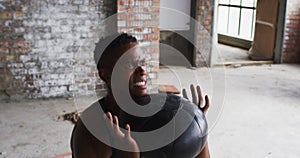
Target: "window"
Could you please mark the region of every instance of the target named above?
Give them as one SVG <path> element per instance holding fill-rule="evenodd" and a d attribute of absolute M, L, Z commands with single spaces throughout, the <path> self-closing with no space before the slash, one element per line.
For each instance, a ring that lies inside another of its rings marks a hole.
<path fill-rule="evenodd" d="M 219 0 L 218 7 L 218 33 L 223 35 L 240 38 L 253 41 L 254 28 L 255 24 L 256 8 L 256 4 L 257 0 Z"/>

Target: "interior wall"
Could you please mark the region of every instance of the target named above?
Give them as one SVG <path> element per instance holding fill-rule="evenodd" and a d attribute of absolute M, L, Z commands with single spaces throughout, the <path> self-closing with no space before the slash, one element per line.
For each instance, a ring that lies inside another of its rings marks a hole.
<path fill-rule="evenodd" d="M 41 0 L 37 1 L 31 0 L 16 0 L 12 1 L 0 1 L 0 91 L 0 97 L 12 99 L 31 98 L 65 97 L 77 95 L 90 95 L 95 93 L 95 90 L 105 90 L 105 83 L 99 79 L 98 74 L 94 60 L 93 52 L 96 42 L 108 32 L 112 30 L 131 33 L 136 36 L 142 46 L 148 55 L 148 60 L 151 82 L 156 82 L 159 62 L 159 31 L 158 27 L 159 11 L 159 0 L 120 0 L 116 1 L 106 0 L 65 0 L 55 1 Z M 102 22 L 108 17 L 118 12 L 122 13 L 117 17 L 116 26 L 106 26 Z"/>
<path fill-rule="evenodd" d="M 213 46 L 213 36 L 214 20 L 215 4 L 214 0 L 197 0 L 196 9 L 196 13 L 195 18 L 198 22 L 201 25 L 198 25 L 195 29 L 196 38 L 195 38 L 197 46 L 196 45 L 197 49 L 195 50 L 194 57 L 196 67 L 210 66 L 211 64 L 211 58 Z"/>
<path fill-rule="evenodd" d="M 38 0 L 14 0 L 12 1 L 0 1 L 0 74 L 0 93 L 1 97 L 14 98 L 20 98 L 24 97 L 31 98 L 41 98 L 80 95 L 88 95 L 93 93 L 96 87 L 103 88 L 103 82 L 99 81 L 93 58 L 93 50 L 96 42 L 105 30 L 105 26 L 98 24 L 112 12 L 113 4 L 108 0 L 101 1 L 93 0 L 75 0 L 71 1 L 67 0 L 58 1 Z"/>
<path fill-rule="evenodd" d="M 149 75 L 151 83 L 150 87 L 154 89 L 156 88 L 158 69 L 159 71 L 159 47 L 160 31 L 159 26 L 160 0 L 118 0 L 118 32 L 126 32 L 136 37 L 140 45 L 144 51 L 147 57 L 147 71 Z"/>
<path fill-rule="evenodd" d="M 99 79 L 93 56 L 94 44 L 103 36 L 109 27 L 105 27 L 101 22 L 109 16 L 117 12 L 117 7 L 119 13 L 123 13 L 118 16 L 117 28 L 119 32 L 127 32 L 135 35 L 148 54 L 148 60 L 150 76 L 153 83 L 156 82 L 159 65 L 159 47 L 160 31 L 158 27 L 159 19 L 159 12 L 160 0 L 120 0 L 116 1 L 106 0 L 75 0 L 71 1 L 67 0 L 58 1 L 38 0 L 40 1 L 28 0 L 15 0 L 13 1 L 0 1 L 0 92 L 0 97 L 13 99 L 24 98 L 38 98 L 63 97 L 77 95 L 89 95 L 94 93 L 96 88 L 101 90 L 105 89 L 104 83 Z M 213 0 L 207 0 L 203 1 L 197 0 L 196 11 L 195 18 L 200 22 L 201 27 L 197 28 L 197 45 L 199 49 L 194 58 L 197 66 L 206 65 L 206 62 L 203 57 L 209 55 L 211 48 L 211 38 L 213 10 Z"/>
<path fill-rule="evenodd" d="M 286 20 L 284 21 L 286 22 L 285 26 L 283 50 L 282 61 L 285 63 L 300 63 L 300 1 L 292 0 L 287 0 Z"/>

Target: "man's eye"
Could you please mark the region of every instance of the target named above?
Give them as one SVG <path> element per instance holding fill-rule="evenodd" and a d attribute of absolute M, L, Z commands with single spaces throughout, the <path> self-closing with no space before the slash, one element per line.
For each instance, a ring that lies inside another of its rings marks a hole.
<path fill-rule="evenodd" d="M 146 64 L 146 60 L 144 59 L 140 61 L 140 66 L 145 66 Z"/>
<path fill-rule="evenodd" d="M 134 69 L 135 67 L 135 65 L 131 63 L 127 63 L 129 64 L 126 64 L 126 68 L 130 69 Z"/>

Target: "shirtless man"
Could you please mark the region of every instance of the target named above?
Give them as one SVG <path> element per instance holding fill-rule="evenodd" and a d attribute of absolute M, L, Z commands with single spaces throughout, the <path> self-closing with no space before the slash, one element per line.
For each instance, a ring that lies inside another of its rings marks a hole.
<path fill-rule="evenodd" d="M 101 106 L 106 115 L 105 119 L 109 121 L 105 121 L 96 119 L 100 123 L 107 124 L 106 127 L 110 128 L 111 132 L 108 132 L 104 129 L 98 131 L 96 135 L 100 135 L 103 140 L 111 141 L 111 137 L 109 135 L 113 134 L 114 137 L 112 141 L 128 147 L 127 151 L 116 150 L 106 143 L 100 141 L 87 126 L 86 121 L 83 121 L 85 116 L 88 118 L 88 110 L 85 110 L 74 127 L 71 140 L 72 158 L 108 158 L 112 157 L 133 158 L 140 158 L 139 148 L 135 140 L 130 136 L 130 124 L 124 124 L 126 131 L 123 133 L 119 128 L 119 120 L 118 120 L 120 108 L 117 104 L 112 91 L 112 78 L 111 78 L 114 67 L 122 55 L 129 51 L 126 62 L 123 68 L 127 70 L 123 77 L 129 78 L 129 92 L 132 97 L 144 97 L 148 95 L 147 90 L 147 73 L 145 67 L 145 58 L 141 51 L 139 51 L 137 39 L 124 33 L 118 35 L 105 49 L 101 57 L 97 63 L 97 66 L 100 78 L 106 83 L 108 91 L 106 96 L 100 100 Z M 203 106 L 202 94 L 199 86 L 197 89 L 198 97 L 196 94 L 195 88 L 191 85 L 191 89 L 194 103 L 200 107 L 205 114 L 210 104 L 207 95 L 205 99 L 206 104 Z M 198 158 L 210 158 L 207 143 L 197 157 Z M 99 53 L 99 49 L 103 49 L 100 42 L 96 45 L 95 54 Z M 184 97 L 187 98 L 186 91 L 183 90 Z M 94 118 L 90 118 L 92 122 L 96 122 Z M 120 90 L 120 94 L 123 94 L 122 90 Z M 199 103 L 195 97 L 199 98 Z"/>

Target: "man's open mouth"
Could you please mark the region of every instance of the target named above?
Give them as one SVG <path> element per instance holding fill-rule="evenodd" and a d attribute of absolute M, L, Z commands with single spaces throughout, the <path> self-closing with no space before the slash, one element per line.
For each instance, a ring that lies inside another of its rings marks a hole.
<path fill-rule="evenodd" d="M 141 81 L 134 83 L 134 86 L 138 86 L 141 87 L 146 85 L 146 82 L 144 81 Z"/>

